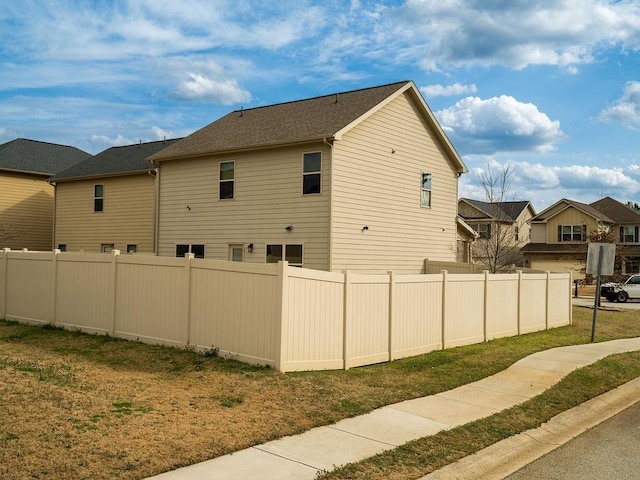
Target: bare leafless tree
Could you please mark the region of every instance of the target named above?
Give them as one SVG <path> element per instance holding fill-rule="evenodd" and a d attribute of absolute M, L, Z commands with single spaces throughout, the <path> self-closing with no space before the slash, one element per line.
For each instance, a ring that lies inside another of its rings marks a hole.
<path fill-rule="evenodd" d="M 10 241 L 17 235 L 16 227 L 12 223 L 4 222 L 0 221 L 0 250 Z"/>
<path fill-rule="evenodd" d="M 514 265 L 522 265 L 523 259 L 519 249 L 519 233 L 522 229 L 522 225 L 514 224 L 517 214 L 513 215 L 506 208 L 505 202 L 513 201 L 513 195 L 511 189 L 511 179 L 514 172 L 514 167 L 508 164 L 497 170 L 488 165 L 486 169 L 478 175 L 479 182 L 484 191 L 485 201 L 491 205 L 492 211 L 488 212 L 492 218 L 485 230 L 480 232 L 480 238 L 474 244 L 474 256 L 480 263 L 484 264 L 491 273 L 507 271 Z"/>

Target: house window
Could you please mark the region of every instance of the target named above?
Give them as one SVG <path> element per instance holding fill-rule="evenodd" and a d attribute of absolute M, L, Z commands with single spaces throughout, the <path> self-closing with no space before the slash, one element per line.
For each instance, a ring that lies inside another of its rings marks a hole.
<path fill-rule="evenodd" d="M 101 252 L 104 253 L 108 253 L 115 249 L 113 248 L 115 247 L 113 243 L 105 243 L 101 244 Z"/>
<path fill-rule="evenodd" d="M 432 173 L 421 172 L 421 206 L 430 207 L 431 205 L 431 200 L 432 178 Z"/>
<path fill-rule="evenodd" d="M 480 238 L 487 239 L 491 238 L 491 224 L 489 223 L 479 223 L 477 227 L 477 231 L 479 235 Z"/>
<path fill-rule="evenodd" d="M 519 241 L 519 228 L 520 227 L 516 226 L 515 227 L 514 237 L 515 241 Z"/>
<path fill-rule="evenodd" d="M 639 239 L 639 226 L 620 226 L 620 243 L 638 243 Z"/>
<path fill-rule="evenodd" d="M 586 241 L 586 225 L 558 225 L 558 242 L 579 242 Z"/>
<path fill-rule="evenodd" d="M 219 199 L 234 199 L 235 167 L 235 162 L 231 161 L 232 162 L 221 162 L 219 176 L 220 180 L 219 185 Z"/>
<path fill-rule="evenodd" d="M 234 244 L 236 245 L 229 245 L 229 260 L 231 261 L 238 262 L 242 262 L 243 260 L 243 245 L 239 244 Z"/>
<path fill-rule="evenodd" d="M 284 259 L 288 262 L 290 266 L 301 267 L 303 266 L 303 246 L 298 244 L 281 245 L 277 244 L 266 245 L 266 263 L 276 263 L 279 261 L 283 260 L 283 251 L 285 255 Z"/>
<path fill-rule="evenodd" d="M 66 252 L 67 250 L 67 245 L 65 244 L 58 244 L 57 248 L 62 252 Z"/>
<path fill-rule="evenodd" d="M 321 193 L 321 152 L 315 152 L 313 153 L 305 153 L 303 156 L 303 194 L 317 194 Z"/>
<path fill-rule="evenodd" d="M 188 253 L 192 253 L 197 258 L 205 258 L 205 248 L 204 244 L 176 244 L 176 257 L 184 257 Z"/>
<path fill-rule="evenodd" d="M 102 212 L 104 207 L 104 185 L 100 184 L 96 184 L 94 187 L 94 212 Z"/>
<path fill-rule="evenodd" d="M 127 253 L 136 253 L 137 251 L 137 244 L 127 244 Z"/>

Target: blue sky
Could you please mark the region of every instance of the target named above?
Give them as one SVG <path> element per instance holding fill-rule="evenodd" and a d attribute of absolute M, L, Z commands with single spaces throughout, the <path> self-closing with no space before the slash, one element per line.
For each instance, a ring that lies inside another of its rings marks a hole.
<path fill-rule="evenodd" d="M 538 211 L 564 197 L 589 203 L 607 195 L 640 203 L 640 2 L 636 0 L 523 0 L 289 1 L 159 0 L 115 1 L 3 1 L 0 12 L 0 143 L 20 137 L 71 145 L 95 154 L 111 146 L 185 136 L 240 106 L 247 108 L 413 79 L 470 170 L 460 180 L 460 196 L 484 199 L 477 175 L 490 164 L 495 172 L 509 164 L 513 171 L 508 199 L 531 200 Z"/>

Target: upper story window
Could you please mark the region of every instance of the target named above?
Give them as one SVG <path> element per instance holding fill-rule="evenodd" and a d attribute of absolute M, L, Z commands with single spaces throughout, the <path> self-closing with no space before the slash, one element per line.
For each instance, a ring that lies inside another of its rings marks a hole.
<path fill-rule="evenodd" d="M 96 184 L 94 187 L 94 212 L 102 212 L 104 208 L 104 185 L 100 184 Z"/>
<path fill-rule="evenodd" d="M 321 152 L 314 152 L 312 153 L 305 153 L 303 156 L 303 194 L 317 194 L 321 193 Z"/>
<path fill-rule="evenodd" d="M 620 226 L 620 243 L 639 243 L 639 233 L 640 227 L 636 226 Z"/>
<path fill-rule="evenodd" d="M 520 232 L 519 231 L 519 227 L 517 226 L 515 226 L 514 235 L 514 239 L 515 241 L 519 241 Z"/>
<path fill-rule="evenodd" d="M 582 225 L 558 225 L 558 242 L 581 242 L 586 241 L 587 235 L 587 228 L 584 224 Z"/>
<path fill-rule="evenodd" d="M 479 223 L 477 227 L 477 231 L 479 235 L 479 237 L 483 239 L 487 239 L 491 238 L 491 224 L 489 223 Z"/>
<path fill-rule="evenodd" d="M 234 199 L 235 167 L 235 162 L 231 161 L 231 162 L 220 162 L 219 181 L 219 199 Z"/>
<path fill-rule="evenodd" d="M 431 207 L 431 200 L 432 178 L 432 173 L 422 172 L 421 175 L 421 206 Z"/>

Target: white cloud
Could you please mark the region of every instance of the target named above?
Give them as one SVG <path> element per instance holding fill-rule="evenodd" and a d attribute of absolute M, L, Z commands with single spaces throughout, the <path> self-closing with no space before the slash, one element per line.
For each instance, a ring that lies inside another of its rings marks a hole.
<path fill-rule="evenodd" d="M 636 129 L 640 129 L 640 81 L 630 81 L 626 83 L 622 96 L 611 105 L 601 111 L 598 117 L 599 120 L 605 122 L 615 122 L 624 124 L 630 128 Z"/>
<path fill-rule="evenodd" d="M 96 146 L 105 146 L 105 148 L 116 146 L 131 145 L 137 142 L 135 139 L 127 138 L 119 134 L 115 137 L 110 137 L 106 135 L 99 135 L 93 134 L 90 139 L 90 143 Z"/>
<path fill-rule="evenodd" d="M 552 150 L 557 143 L 565 138 L 558 121 L 552 121 L 533 104 L 519 102 L 511 96 L 502 95 L 484 100 L 477 97 L 467 97 L 459 101 L 453 106 L 435 113 L 441 125 L 461 151 L 470 154 L 492 154 L 500 152 L 521 151 L 536 151 L 543 152 Z"/>
<path fill-rule="evenodd" d="M 457 82 L 453 84 L 445 86 L 437 84 L 420 87 L 420 91 L 428 98 L 443 96 L 454 96 L 477 92 L 476 84 L 466 85 Z"/>
<path fill-rule="evenodd" d="M 188 78 L 179 83 L 177 87 L 174 91 L 175 95 L 180 99 L 191 101 L 209 101 L 224 105 L 229 105 L 242 102 L 248 102 L 252 99 L 250 93 L 243 89 L 233 80 L 223 80 L 219 81 L 208 78 L 200 74 L 187 73 Z"/>
<path fill-rule="evenodd" d="M 174 138 L 175 134 L 173 131 L 169 130 L 165 130 L 159 127 L 155 126 L 154 125 L 151 129 L 152 134 L 155 139 L 158 140 L 170 139 Z"/>
<path fill-rule="evenodd" d="M 405 4 L 388 12 L 388 22 L 396 26 L 388 27 L 396 37 L 402 38 L 406 47 L 411 49 L 424 69 L 435 70 L 457 67 L 502 65 L 511 68 L 519 69 L 533 65 L 554 65 L 575 73 L 577 65 L 593 62 L 599 48 L 620 45 L 632 50 L 640 48 L 640 13 L 634 0 L 611 1 L 607 0 L 561 0 L 538 2 L 479 2 L 468 0 L 444 1 L 438 0 L 408 0 Z"/>

